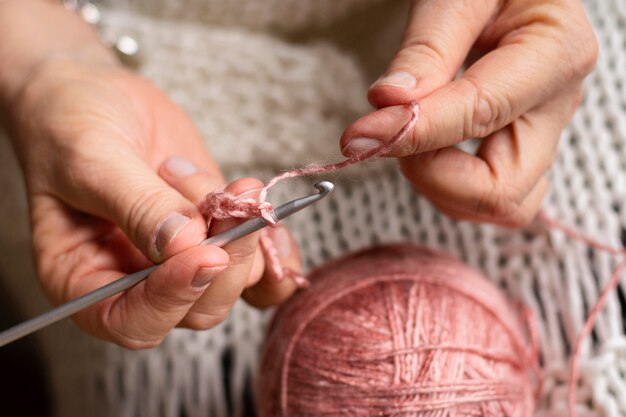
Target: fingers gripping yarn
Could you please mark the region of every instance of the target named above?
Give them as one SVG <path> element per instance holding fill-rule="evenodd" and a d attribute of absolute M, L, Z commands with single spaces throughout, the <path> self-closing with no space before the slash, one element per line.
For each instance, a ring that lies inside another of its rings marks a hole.
<path fill-rule="evenodd" d="M 260 191 L 258 200 L 244 195 L 238 196 L 223 191 L 210 193 L 205 198 L 203 210 L 207 219 L 216 219 L 221 220 L 231 218 L 248 219 L 256 217 L 261 217 L 266 220 L 267 224 L 274 228 L 277 224 L 271 213 L 273 207 L 267 200 L 269 190 L 278 183 L 286 179 L 303 176 L 339 170 L 370 159 L 383 156 L 394 146 L 405 137 L 418 120 L 419 106 L 415 100 L 406 105 L 411 109 L 411 116 L 409 120 L 390 140 L 371 150 L 357 154 L 340 162 L 326 165 L 310 165 L 306 167 L 293 169 L 271 178 Z M 283 268 L 279 261 L 277 256 L 272 256 L 276 251 L 271 240 L 267 238 L 261 238 L 261 245 L 266 255 L 270 255 L 269 267 L 280 280 L 288 277 L 294 279 L 299 286 L 306 286 L 306 279 L 293 271 Z"/>
<path fill-rule="evenodd" d="M 411 116 L 409 120 L 390 140 L 371 150 L 359 153 L 338 163 L 323 165 L 311 165 L 285 172 L 270 179 L 260 191 L 259 199 L 255 200 L 248 197 L 239 197 L 226 192 L 215 192 L 207 195 L 205 201 L 205 213 L 210 217 L 223 219 L 232 217 L 243 218 L 251 218 L 261 215 L 271 226 L 275 226 L 275 220 L 268 214 L 272 209 L 271 204 L 266 201 L 269 190 L 278 183 L 285 179 L 339 170 L 366 160 L 383 156 L 409 132 L 418 120 L 419 104 L 414 101 L 407 105 L 411 110 Z"/>
<path fill-rule="evenodd" d="M 285 172 L 270 179 L 261 190 L 258 199 L 242 196 L 236 196 L 226 192 L 218 192 L 207 195 L 204 208 L 208 218 L 222 219 L 233 218 L 247 219 L 254 217 L 263 217 L 270 226 L 276 226 L 276 221 L 271 217 L 272 205 L 266 201 L 270 189 L 279 182 L 290 178 L 338 170 L 366 160 L 382 156 L 401 140 L 418 120 L 419 112 L 419 106 L 415 101 L 408 104 L 412 111 L 411 119 L 387 142 L 372 150 L 358 154 L 337 163 L 325 165 L 312 165 Z M 576 386 L 579 373 L 580 351 L 583 342 L 591 332 L 596 318 L 606 302 L 608 297 L 618 284 L 621 277 L 626 269 L 626 251 L 622 248 L 615 248 L 605 245 L 551 219 L 543 213 L 539 213 L 539 219 L 550 228 L 560 230 L 567 235 L 584 243 L 593 248 L 622 257 L 622 261 L 617 265 L 607 285 L 603 288 L 597 301 L 591 310 L 583 328 L 574 343 L 570 367 L 570 378 L 568 399 L 570 414 L 575 417 L 576 413 L 575 405 L 577 396 Z M 261 238 L 261 246 L 269 261 L 268 266 L 279 279 L 291 278 L 300 286 L 304 287 L 308 286 L 308 281 L 303 277 L 290 270 L 282 267 L 276 251 L 270 238 L 263 232 Z"/>
<path fill-rule="evenodd" d="M 257 217 L 263 217 L 270 226 L 276 226 L 276 221 L 270 214 L 273 207 L 269 202 L 264 201 L 260 201 L 254 198 L 238 196 L 227 192 L 218 192 L 216 193 L 211 193 L 206 197 L 204 207 L 204 212 L 207 217 L 212 219 L 223 220 L 231 218 L 247 219 Z"/>

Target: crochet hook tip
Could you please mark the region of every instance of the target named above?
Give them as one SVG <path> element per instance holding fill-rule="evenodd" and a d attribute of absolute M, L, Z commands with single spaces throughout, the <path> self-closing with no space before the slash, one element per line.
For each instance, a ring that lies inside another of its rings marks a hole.
<path fill-rule="evenodd" d="M 332 182 L 325 180 L 317 183 L 313 186 L 318 190 L 318 193 L 299 198 L 286 203 L 274 209 L 271 215 L 272 215 L 277 222 L 301 210 L 322 199 L 328 195 L 334 190 L 335 186 Z"/>
<path fill-rule="evenodd" d="M 329 181 L 325 180 L 317 183 L 314 186 L 319 192 L 320 197 L 324 197 L 329 194 L 333 191 L 335 187 L 334 183 L 333 183 Z"/>
<path fill-rule="evenodd" d="M 155 265 L 149 268 L 122 277 L 104 286 L 53 309 L 41 315 L 21 323 L 4 331 L 0 331 L 0 347 L 12 342 L 60 320 L 69 317 L 79 311 L 135 285 L 149 276 L 159 265 Z M 271 215 L 278 221 L 299 211 L 324 198 L 334 190 L 334 184 L 329 181 L 322 181 L 313 185 L 319 192 L 283 204 L 272 211 Z M 200 243 L 221 246 L 261 229 L 268 225 L 265 219 L 258 217 L 247 221 L 208 239 Z"/>

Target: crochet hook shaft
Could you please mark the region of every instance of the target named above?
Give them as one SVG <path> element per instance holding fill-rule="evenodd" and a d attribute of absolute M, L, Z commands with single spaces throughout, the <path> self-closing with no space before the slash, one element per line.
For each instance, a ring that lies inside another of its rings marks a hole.
<path fill-rule="evenodd" d="M 157 269 L 158 264 L 148 268 L 122 277 L 104 286 L 59 306 L 41 315 L 23 322 L 0 333 L 0 347 L 12 342 L 54 323 L 70 316 L 81 310 L 132 287 L 148 277 L 150 273 Z M 279 221 L 299 211 L 320 200 L 332 192 L 335 185 L 329 181 L 322 181 L 314 185 L 318 193 L 303 197 L 283 204 L 274 209 L 270 214 L 275 220 Z M 221 247 L 231 242 L 261 229 L 268 225 L 264 219 L 259 217 L 249 220 L 222 233 L 204 240 L 200 245 L 213 245 Z"/>

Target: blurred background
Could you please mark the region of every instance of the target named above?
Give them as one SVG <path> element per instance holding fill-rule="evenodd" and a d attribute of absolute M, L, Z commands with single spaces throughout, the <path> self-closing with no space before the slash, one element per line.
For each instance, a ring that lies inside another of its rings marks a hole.
<path fill-rule="evenodd" d="M 48 387 L 48 377 L 45 371 L 39 350 L 33 337 L 27 337 L 8 345 L 0 348 L 0 402 L 2 409 L 1 416 L 42 417 L 47 417 L 51 415 L 50 398 Z M 0 286 L 0 330 L 5 329 L 15 324 L 20 320 L 13 305 L 7 296 L 7 291 Z M 0 283 L 5 282 L 0 275 Z"/>

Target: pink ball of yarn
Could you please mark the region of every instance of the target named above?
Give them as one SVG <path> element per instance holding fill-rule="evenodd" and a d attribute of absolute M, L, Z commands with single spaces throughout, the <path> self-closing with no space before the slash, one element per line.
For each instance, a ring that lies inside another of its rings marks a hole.
<path fill-rule="evenodd" d="M 409 245 L 396 245 L 371 249 L 336 260 L 316 270 L 310 275 L 311 287 L 298 293 L 278 310 L 270 326 L 264 350 L 260 376 L 258 405 L 261 417 L 293 416 L 531 416 L 534 408 L 534 382 L 532 370 L 535 355 L 519 316 L 496 288 L 478 273 L 449 256 L 420 247 Z"/>

